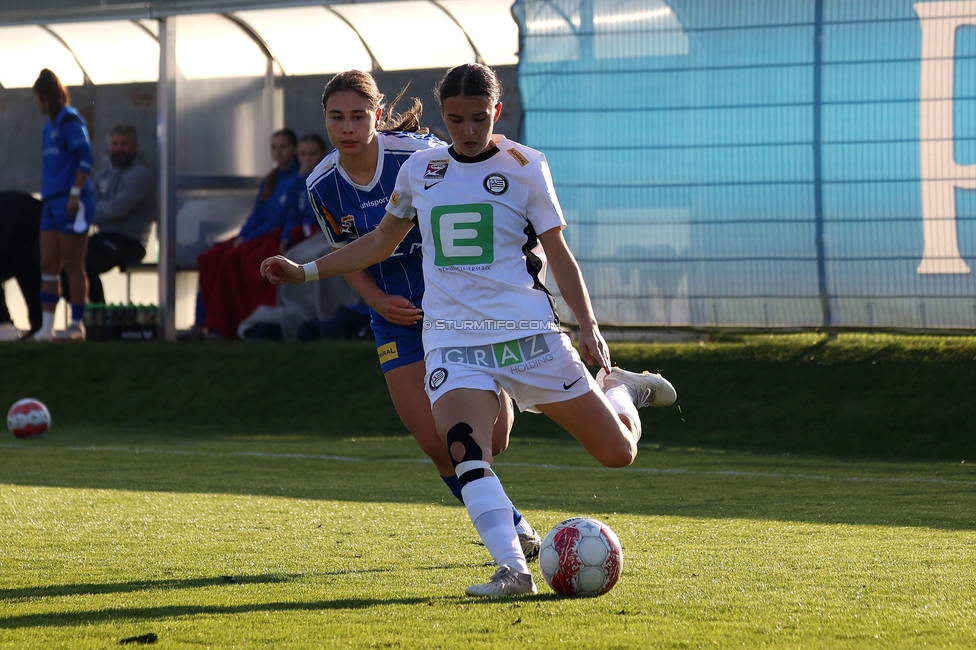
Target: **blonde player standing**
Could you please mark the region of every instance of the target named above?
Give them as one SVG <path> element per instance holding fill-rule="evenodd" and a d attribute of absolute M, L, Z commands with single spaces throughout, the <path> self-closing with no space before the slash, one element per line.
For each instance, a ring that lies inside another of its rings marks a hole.
<path fill-rule="evenodd" d="M 279 256 L 263 261 L 262 272 L 272 283 L 296 283 L 348 272 L 388 257 L 417 221 L 422 236 L 426 290 L 423 303 L 426 387 L 438 433 L 448 448 L 470 518 L 499 568 L 488 583 L 468 587 L 468 596 L 510 596 L 537 592 L 510 516 L 511 503 L 492 467 L 492 428 L 499 412 L 498 392 L 504 390 L 514 397 L 520 409 L 544 413 L 570 433 L 598 462 L 609 467 L 627 466 L 635 460 L 641 429 L 637 407 L 671 405 L 677 397 L 672 385 L 658 374 L 635 374 L 611 367 L 608 347 L 599 330 L 580 270 L 563 237 L 564 221 L 544 154 L 493 134 L 493 126 L 501 113 L 501 85 L 493 70 L 480 64 L 467 64 L 451 69 L 437 87 L 441 113 L 453 141 L 450 149 L 419 151 L 403 165 L 384 218 L 373 232 L 334 254 L 301 266 Z M 586 363 L 601 365 L 595 381 L 565 335 L 560 332 L 551 296 L 543 284 L 542 272 L 547 264 L 580 327 L 579 351 Z"/>

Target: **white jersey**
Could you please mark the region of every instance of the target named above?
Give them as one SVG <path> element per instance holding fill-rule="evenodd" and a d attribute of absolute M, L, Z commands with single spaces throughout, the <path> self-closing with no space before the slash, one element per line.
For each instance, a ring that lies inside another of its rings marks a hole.
<path fill-rule="evenodd" d="M 423 265 L 426 289 L 422 304 L 424 315 L 424 347 L 428 352 L 440 347 L 492 344 L 559 330 L 553 299 L 543 284 L 546 260 L 536 236 L 566 224 L 556 196 L 547 162 L 542 153 L 496 135 L 497 147 L 471 158 L 456 155 L 453 149 L 424 150 L 412 155 L 401 168 L 387 211 L 401 219 L 417 218 L 422 237 Z"/>

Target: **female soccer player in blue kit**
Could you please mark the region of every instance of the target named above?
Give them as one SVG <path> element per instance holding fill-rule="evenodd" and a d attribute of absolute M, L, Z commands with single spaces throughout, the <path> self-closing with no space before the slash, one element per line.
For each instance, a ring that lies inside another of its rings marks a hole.
<path fill-rule="evenodd" d="M 374 230 L 383 217 L 401 166 L 417 151 L 436 149 L 446 151 L 444 143 L 420 127 L 421 106 L 418 100 L 402 115 L 384 114 L 383 97 L 370 74 L 354 70 L 337 74 L 324 88 L 322 102 L 328 136 L 336 150 L 327 155 L 307 178 L 309 196 L 320 225 L 333 247 L 338 249 Z M 345 279 L 370 307 L 371 322 L 381 366 L 394 405 L 403 423 L 433 462 L 453 494 L 462 501 L 461 486 L 448 453 L 437 433 L 428 400 L 424 392 L 424 356 L 421 302 L 424 292 L 420 233 L 414 230 L 385 258 L 364 269 L 344 274 Z M 493 424 L 492 449 L 497 454 L 507 447 L 513 416 L 509 399 L 503 391 L 498 397 L 501 407 Z M 541 538 L 513 506 L 510 510 L 524 554 L 532 559 L 538 555 Z"/>
<path fill-rule="evenodd" d="M 418 229 L 422 233 L 425 287 L 423 319 L 427 389 L 437 430 L 449 451 L 471 521 L 499 567 L 488 583 L 466 588 L 468 596 L 512 596 L 538 592 L 508 514 L 510 502 L 492 467 L 492 429 L 499 413 L 499 391 L 510 392 L 522 410 L 543 412 L 570 433 L 596 460 L 608 467 L 628 466 L 636 456 L 641 424 L 637 411 L 642 406 L 668 406 L 677 399 L 673 386 L 658 374 L 634 373 L 611 367 L 608 347 L 600 332 L 579 267 L 562 234 L 565 223 L 544 154 L 492 133 L 501 111 L 501 85 L 493 70 L 479 64 L 467 64 L 451 69 L 437 87 L 441 113 L 453 141 L 449 150 L 421 150 L 403 164 L 383 219 L 375 229 L 344 249 L 301 266 L 279 256 L 263 261 L 262 272 L 272 283 L 297 283 L 347 272 L 384 259 Z M 546 264 L 580 327 L 579 354 L 559 329 L 552 299 L 542 281 Z M 594 381 L 579 357 L 589 363 L 602 367 Z M 481 323 L 476 329 L 457 324 Z"/>
<path fill-rule="evenodd" d="M 40 112 L 47 116 L 43 130 L 42 197 L 44 203 L 40 226 L 42 327 L 28 340 L 47 341 L 58 339 L 84 339 L 84 310 L 88 292 L 87 278 L 84 265 L 89 227 L 95 211 L 95 196 L 89 179 L 93 158 L 90 139 L 84 119 L 69 103 L 69 93 L 55 74 L 44 68 L 33 86 L 34 100 Z M 60 274 L 63 269 L 66 273 L 72 298 L 70 327 L 55 334 L 53 330 L 55 309 L 60 298 Z"/>

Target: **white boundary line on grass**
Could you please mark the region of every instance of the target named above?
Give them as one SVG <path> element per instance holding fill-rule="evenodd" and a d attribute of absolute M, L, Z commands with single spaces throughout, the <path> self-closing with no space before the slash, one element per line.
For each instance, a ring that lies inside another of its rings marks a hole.
<path fill-rule="evenodd" d="M 976 481 L 917 477 L 868 477 L 817 475 L 792 473 L 738 471 L 734 470 L 702 470 L 628 467 L 612 470 L 632 473 L 691 475 L 706 475 L 757 478 L 778 478 L 824 481 L 910 483 L 962 485 L 976 485 Z M 294 453 L 280 453 L 233 451 L 207 451 L 119 446 L 65 446 L 56 448 L 74 451 L 152 453 L 180 455 L 215 456 L 227 456 L 331 461 L 340 462 L 373 462 L 430 463 L 430 459 L 372 459 L 356 457 Z M 496 462 L 498 467 L 523 467 L 541 469 L 592 471 L 612 471 L 607 468 L 545 464 Z M 0 448 L 24 449 L 24 445 L 13 444 L 0 444 Z"/>

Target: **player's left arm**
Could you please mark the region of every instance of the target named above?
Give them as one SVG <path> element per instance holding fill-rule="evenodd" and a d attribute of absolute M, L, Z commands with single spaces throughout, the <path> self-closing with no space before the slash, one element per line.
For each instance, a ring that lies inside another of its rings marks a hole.
<path fill-rule="evenodd" d="M 549 268 L 555 280 L 563 299 L 573 313 L 580 328 L 579 351 L 584 362 L 590 365 L 597 363 L 609 373 L 610 369 L 610 356 L 608 346 L 600 331 L 583 277 L 578 264 L 563 236 L 561 227 L 554 227 L 537 236 L 547 256 Z"/>
<path fill-rule="evenodd" d="M 66 207 L 67 214 L 72 217 L 78 212 L 80 204 L 80 193 L 88 180 L 94 159 L 87 131 L 79 119 L 66 119 L 62 126 L 62 134 L 66 141 L 68 150 L 74 153 L 77 158 L 78 166 Z M 94 215 L 88 215 L 89 223 Z"/>

